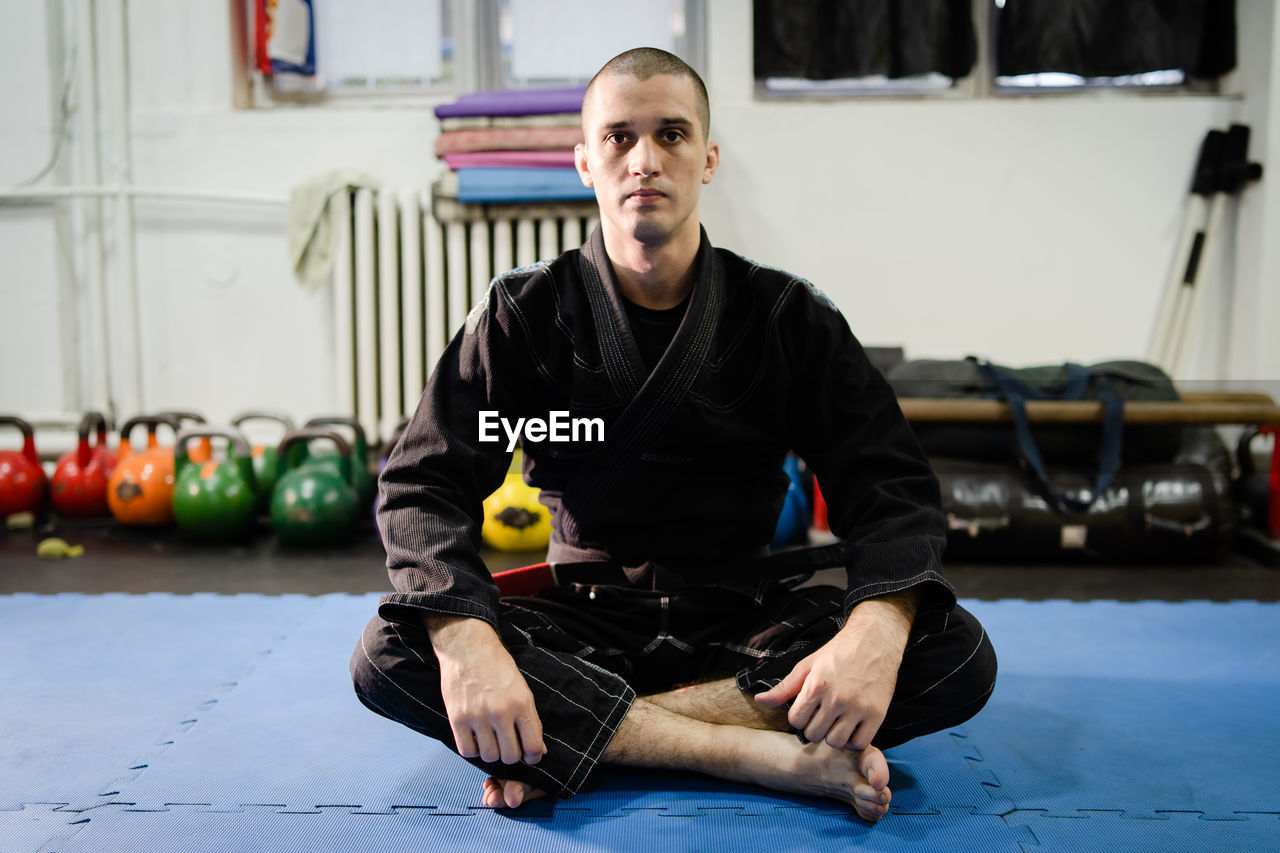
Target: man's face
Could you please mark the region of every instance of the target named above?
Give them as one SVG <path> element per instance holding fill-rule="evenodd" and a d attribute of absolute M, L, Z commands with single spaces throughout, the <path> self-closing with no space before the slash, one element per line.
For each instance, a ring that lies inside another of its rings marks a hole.
<path fill-rule="evenodd" d="M 701 185 L 710 182 L 718 164 L 718 147 L 707 142 L 697 116 L 697 100 L 692 79 L 661 74 L 642 80 L 628 75 L 610 75 L 597 79 L 582 106 L 585 143 L 575 148 L 576 164 L 584 184 L 595 188 L 602 217 L 614 232 L 649 245 L 661 245 L 678 234 L 696 233 L 699 226 L 697 212 Z"/>

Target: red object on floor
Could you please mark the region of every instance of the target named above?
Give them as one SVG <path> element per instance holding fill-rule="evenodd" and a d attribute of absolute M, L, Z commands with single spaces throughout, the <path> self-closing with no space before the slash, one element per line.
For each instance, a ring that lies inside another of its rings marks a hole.
<path fill-rule="evenodd" d="M 813 483 L 813 501 L 814 505 L 813 522 L 813 526 L 815 530 L 825 532 L 830 530 L 827 515 L 827 505 L 819 487 L 818 481 L 815 476 Z"/>

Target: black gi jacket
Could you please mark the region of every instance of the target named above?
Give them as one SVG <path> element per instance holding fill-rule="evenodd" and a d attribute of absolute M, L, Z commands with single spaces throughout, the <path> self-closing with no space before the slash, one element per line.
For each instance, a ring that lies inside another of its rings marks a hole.
<path fill-rule="evenodd" d="M 921 617 L 942 616 L 956 601 L 939 565 L 946 534 L 937 482 L 888 385 L 868 360 L 837 308 L 809 282 L 711 246 L 703 232 L 693 293 L 673 342 L 650 376 L 641 361 L 598 227 L 582 249 L 498 277 L 445 351 L 429 382 L 416 412 L 380 478 L 381 502 L 378 517 L 395 592 L 382 597 L 379 612 L 388 621 L 419 621 L 430 613 L 478 617 L 495 624 L 499 595 L 478 552 L 482 499 L 499 486 L 511 461 L 504 432 L 497 442 L 480 442 L 479 412 L 493 411 L 510 422 L 566 410 L 571 418 L 602 418 L 606 442 L 523 442 L 526 478 L 553 513 L 552 563 L 602 559 L 627 567 L 653 561 L 689 583 L 725 577 L 760 554 L 772 537 L 787 485 L 781 460 L 792 449 L 816 472 L 828 503 L 830 529 L 848 543 L 846 611 L 864 599 L 920 586 Z M 615 458 L 604 449 L 621 439 L 632 452 Z"/>

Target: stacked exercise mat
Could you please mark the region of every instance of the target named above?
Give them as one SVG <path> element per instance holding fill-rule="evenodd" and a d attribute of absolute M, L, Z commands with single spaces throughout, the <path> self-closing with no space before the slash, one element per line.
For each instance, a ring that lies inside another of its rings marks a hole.
<path fill-rule="evenodd" d="M 593 200 L 593 190 L 582 185 L 574 166 L 573 146 L 583 141 L 580 113 L 584 87 L 488 91 L 463 95 L 453 102 L 435 109 L 442 130 L 436 142 L 435 153 L 450 168 L 435 185 L 435 197 L 463 203 L 525 203 Z"/>

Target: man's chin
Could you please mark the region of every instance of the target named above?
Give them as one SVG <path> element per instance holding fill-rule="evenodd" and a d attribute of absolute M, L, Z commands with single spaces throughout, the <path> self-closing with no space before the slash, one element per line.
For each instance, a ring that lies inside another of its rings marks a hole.
<path fill-rule="evenodd" d="M 630 230 L 632 238 L 639 242 L 647 244 L 655 244 L 664 242 L 670 236 L 670 229 L 653 222 L 641 222 L 634 225 Z"/>

